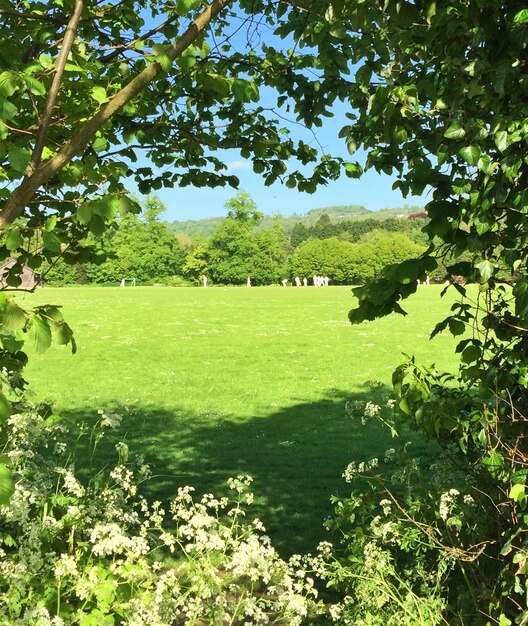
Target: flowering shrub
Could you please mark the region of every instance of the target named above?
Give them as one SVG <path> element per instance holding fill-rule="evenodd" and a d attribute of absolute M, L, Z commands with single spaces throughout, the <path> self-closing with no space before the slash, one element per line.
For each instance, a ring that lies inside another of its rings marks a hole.
<path fill-rule="evenodd" d="M 483 419 L 476 402 L 473 407 L 470 394 L 439 385 L 437 372 L 416 369 L 410 360 L 402 386 L 397 372 L 395 385 L 400 406 L 413 408 L 419 429 L 431 432 L 430 455 L 412 456 L 408 443 L 386 451 L 384 457 L 351 462 L 342 475 L 353 488 L 350 497 L 334 500 L 337 514 L 326 524 L 342 538 L 338 550 L 326 555 L 323 574 L 328 584 L 340 590 L 349 598 L 331 610 L 341 610 L 341 624 L 401 624 L 499 624 L 503 626 L 528 623 L 526 604 L 528 564 L 526 545 L 526 505 L 523 482 L 526 472 L 500 463 L 500 457 L 480 456 L 483 446 L 464 435 L 463 425 Z M 400 431 L 393 401 L 383 407 L 368 402 L 350 404 L 346 409 L 348 415 L 365 423 L 375 418 L 387 425 L 395 435 Z M 450 423 L 450 430 L 435 425 Z M 495 408 L 487 404 L 483 409 L 488 412 Z M 457 430 L 457 418 L 462 427 Z"/>
<path fill-rule="evenodd" d="M 207 493 L 197 502 L 190 487 L 181 487 L 167 510 L 159 502 L 149 503 L 137 493 L 137 482 L 150 474 L 142 459 L 130 459 L 126 444 L 117 444 L 117 465 L 82 484 L 63 439 L 68 433 L 63 421 L 53 414 L 44 417 L 32 409 L 11 415 L 2 433 L 5 457 L 15 476 L 15 490 L 9 505 L 0 507 L 0 623 L 12 625 L 93 625 L 128 624 L 132 626 L 255 624 L 305 624 L 324 611 L 309 573 L 310 560 L 296 556 L 284 562 L 273 548 L 259 520 L 245 522 L 245 508 L 251 504 L 250 477 L 239 477 L 228 481 L 232 497 L 218 499 Z M 117 415 L 102 411 L 100 423 L 110 426 L 118 422 Z"/>

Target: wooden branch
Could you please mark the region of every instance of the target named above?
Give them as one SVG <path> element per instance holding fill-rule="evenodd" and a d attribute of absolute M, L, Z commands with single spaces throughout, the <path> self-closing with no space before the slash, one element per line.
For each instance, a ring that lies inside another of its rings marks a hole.
<path fill-rule="evenodd" d="M 62 25 L 64 24 L 66 20 L 45 15 L 32 13 L 25 13 L 14 10 L 4 9 L 0 9 L 0 15 L 4 15 L 10 17 L 14 17 L 18 19 L 33 20 L 42 21 Z"/>
<path fill-rule="evenodd" d="M 37 190 L 54 176 L 68 163 L 85 149 L 95 136 L 98 130 L 128 103 L 137 96 L 164 71 L 158 62 L 153 62 L 135 77 L 108 102 L 101 107 L 93 117 L 82 125 L 80 129 L 62 148 L 53 158 L 40 165 L 32 175 L 24 177 L 20 184 L 13 192 L 0 211 L 0 231 L 17 219 L 34 196 Z M 232 2 L 232 0 L 213 0 L 193 22 L 182 36 L 165 50 L 165 54 L 172 62 L 194 42 L 219 12 Z"/>
<path fill-rule="evenodd" d="M 41 120 L 38 134 L 35 146 L 25 173 L 25 176 L 29 177 L 33 175 L 40 164 L 42 154 L 47 138 L 50 124 L 64 70 L 66 64 L 75 39 L 75 35 L 83 8 L 83 0 L 76 0 L 73 13 L 68 23 L 59 55 L 57 59 L 53 80 L 50 88 Z"/>
<path fill-rule="evenodd" d="M 142 35 L 131 41 L 128 44 L 120 46 L 115 50 L 110 53 L 101 60 L 102 63 L 106 65 L 108 63 L 123 52 L 130 49 L 134 47 L 136 43 L 143 41 L 160 32 L 167 26 L 176 20 L 179 16 L 175 13 L 166 20 L 166 21 Z"/>

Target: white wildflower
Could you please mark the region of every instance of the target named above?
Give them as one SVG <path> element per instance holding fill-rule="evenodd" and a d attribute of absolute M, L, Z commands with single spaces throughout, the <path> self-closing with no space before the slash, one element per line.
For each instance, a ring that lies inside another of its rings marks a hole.
<path fill-rule="evenodd" d="M 107 427 L 114 429 L 120 426 L 122 419 L 121 415 L 113 411 L 100 409 L 97 413 L 102 416 L 100 422 L 102 426 Z"/>
<path fill-rule="evenodd" d="M 135 557 L 149 553 L 149 544 L 144 537 L 128 537 L 116 523 L 105 523 L 95 525 L 90 534 L 90 541 L 92 544 L 92 552 L 97 556 L 122 554 L 126 554 Z"/>
<path fill-rule="evenodd" d="M 439 510 L 439 514 L 441 518 L 445 521 L 449 518 L 452 511 L 456 503 L 456 497 L 460 495 L 460 492 L 456 489 L 453 488 L 448 491 L 443 493 L 440 497 Z"/>
<path fill-rule="evenodd" d="M 133 482 L 133 472 L 124 465 L 120 464 L 114 468 L 110 474 L 110 476 L 123 490 L 127 492 L 132 496 L 136 495 L 137 489 L 136 485 Z"/>
<path fill-rule="evenodd" d="M 71 470 L 63 468 L 56 468 L 57 473 L 61 474 L 63 478 L 64 488 L 67 493 L 78 498 L 83 497 L 85 493 L 85 489 L 77 480 Z"/>
<path fill-rule="evenodd" d="M 55 567 L 54 573 L 57 578 L 61 578 L 67 576 L 73 577 L 78 573 L 77 567 L 76 559 L 72 556 L 67 554 L 61 554 L 58 562 Z"/>

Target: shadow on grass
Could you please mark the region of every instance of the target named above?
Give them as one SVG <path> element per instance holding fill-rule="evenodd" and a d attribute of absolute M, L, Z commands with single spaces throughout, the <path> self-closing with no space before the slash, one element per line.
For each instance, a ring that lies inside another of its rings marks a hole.
<path fill-rule="evenodd" d="M 250 518 L 259 517 L 264 523 L 275 545 L 285 556 L 298 551 L 312 551 L 319 541 L 325 539 L 324 518 L 332 514 L 331 495 L 346 495 L 350 489 L 341 477 L 345 467 L 351 460 L 363 460 L 382 455 L 392 440 L 385 429 L 373 422 L 364 427 L 359 419 L 351 419 L 345 415 L 345 402 L 350 401 L 380 401 L 387 392 L 387 388 L 375 387 L 358 394 L 335 390 L 318 402 L 301 404 L 279 409 L 266 416 L 248 420 L 218 414 L 192 415 L 152 408 L 137 408 L 127 414 L 118 430 L 110 430 L 107 437 L 100 443 L 90 463 L 88 451 L 78 444 L 77 456 L 91 472 L 116 460 L 115 443 L 125 439 L 132 453 L 140 453 L 151 466 L 154 476 L 142 490 L 149 499 L 170 500 L 180 486 L 189 484 L 195 487 L 198 496 L 208 491 L 220 496 L 227 492 L 226 479 L 239 474 L 249 474 L 254 478 L 253 490 L 257 499 L 248 514 Z M 95 423 L 98 416 L 95 410 L 74 413 L 77 418 L 89 424 Z"/>

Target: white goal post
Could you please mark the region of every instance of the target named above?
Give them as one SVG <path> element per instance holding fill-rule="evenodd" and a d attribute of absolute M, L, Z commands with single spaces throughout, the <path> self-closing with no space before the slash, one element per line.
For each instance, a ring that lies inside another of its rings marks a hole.
<path fill-rule="evenodd" d="M 136 286 L 136 279 L 134 278 L 122 278 L 121 283 L 121 287 L 131 286 L 134 287 Z"/>

